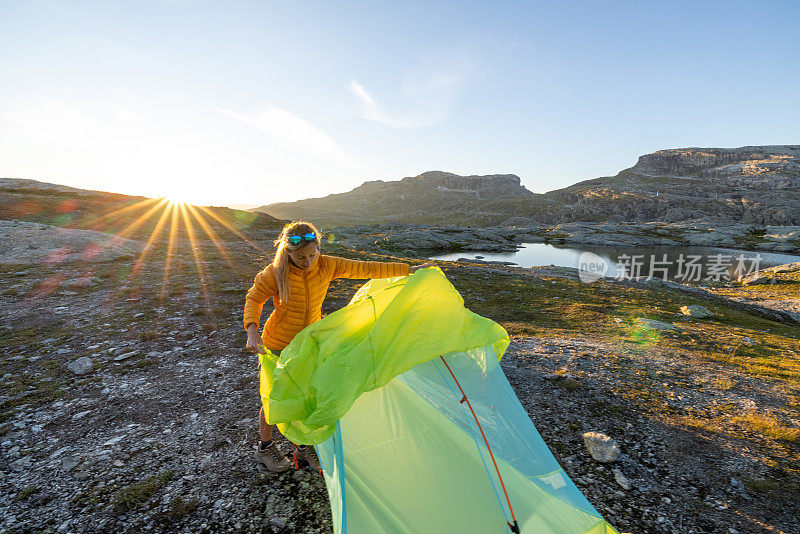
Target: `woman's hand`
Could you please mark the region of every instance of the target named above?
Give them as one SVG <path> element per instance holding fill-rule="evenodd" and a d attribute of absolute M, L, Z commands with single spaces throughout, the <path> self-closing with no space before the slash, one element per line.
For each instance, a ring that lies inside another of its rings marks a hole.
<path fill-rule="evenodd" d="M 249 323 L 247 331 L 247 337 L 246 350 L 252 353 L 263 354 L 266 352 L 261 339 L 258 333 L 257 326 L 253 323 Z"/>
<path fill-rule="evenodd" d="M 426 263 L 421 265 L 411 266 L 409 268 L 409 274 L 413 274 L 415 272 L 419 269 L 435 266 L 435 263 Z"/>

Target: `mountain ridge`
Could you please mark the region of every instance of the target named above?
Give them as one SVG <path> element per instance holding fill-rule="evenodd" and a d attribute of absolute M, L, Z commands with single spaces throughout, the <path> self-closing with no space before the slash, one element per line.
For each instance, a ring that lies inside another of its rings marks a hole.
<path fill-rule="evenodd" d="M 672 222 L 703 218 L 732 224 L 736 222 L 785 225 L 800 224 L 800 149 L 800 145 L 756 145 L 733 148 L 687 148 L 665 149 L 640 156 L 635 165 L 613 176 L 590 179 L 544 193 L 533 193 L 523 186 L 518 175 L 505 174 L 461 176 L 441 171 L 431 171 L 394 181 L 367 181 L 348 192 L 290 202 L 268 204 L 251 209 L 283 219 L 306 219 L 329 225 L 404 223 L 483 225 L 519 225 L 549 222 L 598 221 L 614 222 L 656 220 Z"/>

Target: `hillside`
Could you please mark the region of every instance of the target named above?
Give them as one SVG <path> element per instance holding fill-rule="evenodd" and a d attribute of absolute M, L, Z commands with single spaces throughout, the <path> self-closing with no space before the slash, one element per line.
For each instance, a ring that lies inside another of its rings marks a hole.
<path fill-rule="evenodd" d="M 322 225 L 342 225 L 395 222 L 401 223 L 458 224 L 492 225 L 508 218 L 509 211 L 522 199 L 527 199 L 526 205 L 535 205 L 541 196 L 533 193 L 520 184 L 520 178 L 514 175 L 464 176 L 438 171 L 431 171 L 412 177 L 407 177 L 397 181 L 369 181 L 348 192 L 286 203 L 277 203 L 258 207 L 251 210 L 267 213 L 279 218 L 294 219 L 306 218 Z"/>
<path fill-rule="evenodd" d="M 81 189 L 33 180 L 10 178 L 0 178 L 0 220 L 16 220 L 65 228 L 98 231 L 134 239 L 149 239 L 157 226 L 163 214 L 168 213 L 161 228 L 170 228 L 172 211 L 168 201 L 144 197 Z M 195 207 L 184 211 L 174 210 L 175 218 L 191 217 L 194 221 L 202 217 L 206 226 L 213 232 L 219 233 L 227 229 L 248 233 L 279 228 L 284 224 L 270 215 L 231 209 L 226 207 Z M 204 224 L 196 223 L 200 228 Z"/>
<path fill-rule="evenodd" d="M 369 181 L 349 192 L 293 202 L 264 205 L 253 210 L 288 219 L 306 218 L 328 225 L 388 223 L 411 223 L 490 226 L 585 221 L 654 221 L 675 222 L 708 218 L 720 224 L 748 223 L 771 225 L 800 225 L 800 145 L 730 148 L 690 148 L 663 150 L 641 156 L 636 164 L 612 177 L 603 177 L 584 181 L 543 194 L 534 194 L 522 186 L 516 175 L 463 176 L 434 171 L 396 181 Z"/>

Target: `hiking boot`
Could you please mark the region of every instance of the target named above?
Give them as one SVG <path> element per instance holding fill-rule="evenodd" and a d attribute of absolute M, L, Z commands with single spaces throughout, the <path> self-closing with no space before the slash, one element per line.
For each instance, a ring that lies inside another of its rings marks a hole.
<path fill-rule="evenodd" d="M 277 472 L 283 472 L 288 470 L 293 466 L 286 456 L 281 453 L 274 441 L 269 445 L 262 448 L 261 441 L 255 452 L 256 459 L 267 467 L 270 471 Z"/>
<path fill-rule="evenodd" d="M 296 457 L 297 462 L 303 461 L 313 470 L 320 470 L 320 464 L 316 454 L 313 446 L 297 446 L 295 451 Z"/>

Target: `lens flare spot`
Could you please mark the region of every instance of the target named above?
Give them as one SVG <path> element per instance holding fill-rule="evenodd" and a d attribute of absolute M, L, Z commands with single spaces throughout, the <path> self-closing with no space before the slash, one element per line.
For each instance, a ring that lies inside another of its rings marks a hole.
<path fill-rule="evenodd" d="M 72 219 L 72 215 L 68 213 L 64 213 L 53 218 L 51 222 L 52 226 L 62 226 L 68 222 Z"/>
<path fill-rule="evenodd" d="M 56 273 L 41 281 L 36 284 L 30 298 L 42 298 L 48 296 L 58 289 L 65 278 L 64 274 Z"/>
<path fill-rule="evenodd" d="M 97 242 L 88 244 L 82 252 L 82 257 L 86 260 L 90 260 L 95 257 L 101 252 L 101 247 Z"/>
<path fill-rule="evenodd" d="M 257 217 L 255 213 L 238 210 L 235 213 L 235 217 L 240 226 L 240 227 L 244 227 L 249 226 L 254 222 Z"/>
<path fill-rule="evenodd" d="M 60 202 L 56 208 L 57 212 L 62 214 L 76 211 L 78 207 L 77 201 L 73 200 L 65 200 Z"/>
<path fill-rule="evenodd" d="M 70 247 L 66 246 L 62 246 L 51 251 L 44 257 L 42 261 L 46 264 L 51 265 L 64 262 L 69 256 L 72 251 Z"/>

